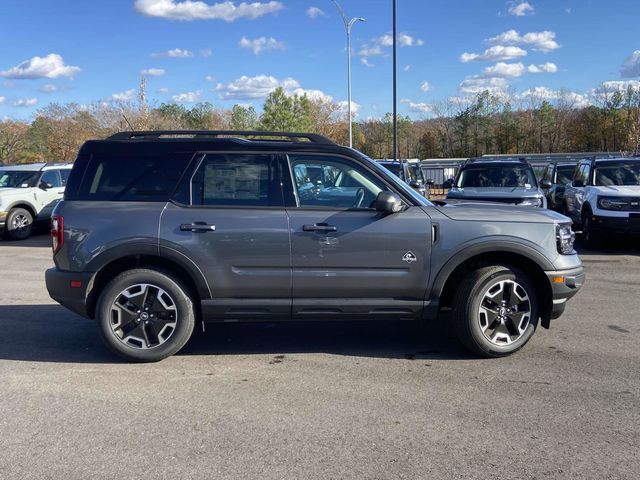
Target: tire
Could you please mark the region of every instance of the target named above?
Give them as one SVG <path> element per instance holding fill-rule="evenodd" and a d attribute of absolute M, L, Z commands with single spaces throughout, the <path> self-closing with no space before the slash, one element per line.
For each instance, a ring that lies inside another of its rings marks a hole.
<path fill-rule="evenodd" d="M 28 210 L 21 208 L 14 208 L 9 213 L 6 220 L 5 229 L 5 236 L 12 240 L 23 240 L 29 237 L 33 231 L 34 221 L 32 214 Z"/>
<path fill-rule="evenodd" d="M 465 278 L 455 294 L 453 304 L 453 319 L 457 335 L 462 344 L 471 351 L 485 357 L 496 357 L 505 356 L 515 352 L 524 346 L 534 334 L 539 316 L 539 308 L 537 292 L 529 276 L 514 268 L 500 265 L 481 267 L 472 272 Z M 503 298 L 506 303 L 502 303 Z"/>
<path fill-rule="evenodd" d="M 594 249 L 598 248 L 601 244 L 601 238 L 600 233 L 594 230 L 590 212 L 585 212 L 582 216 L 582 241 L 585 246 L 590 249 Z"/>
<path fill-rule="evenodd" d="M 183 286 L 169 274 L 150 269 L 135 269 L 121 273 L 106 286 L 100 295 L 96 311 L 96 318 L 101 336 L 108 348 L 118 355 L 132 362 L 155 362 L 171 356 L 180 350 L 189 339 L 194 329 L 195 317 L 193 301 Z"/>

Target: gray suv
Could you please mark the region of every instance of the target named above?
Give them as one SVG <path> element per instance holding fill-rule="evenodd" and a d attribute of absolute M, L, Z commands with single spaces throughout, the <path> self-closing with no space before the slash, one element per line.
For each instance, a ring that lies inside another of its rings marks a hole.
<path fill-rule="evenodd" d="M 285 133 L 171 131 L 119 133 L 105 140 L 84 143 L 71 172 L 63 200 L 56 206 L 52 219 L 54 267 L 46 272 L 46 284 L 51 297 L 78 314 L 95 319 L 107 347 L 131 361 L 157 361 L 178 352 L 188 340 L 196 322 L 354 319 L 431 320 L 443 309 L 451 310 L 452 326 L 468 349 L 484 356 L 504 356 L 527 344 L 539 324 L 545 327 L 563 312 L 567 300 L 577 293 L 585 278 L 581 262 L 574 249 L 569 219 L 555 212 L 497 205 L 435 206 L 370 158 L 318 135 Z"/>
<path fill-rule="evenodd" d="M 538 184 L 535 174 L 530 164 L 523 158 L 501 158 L 497 159 L 483 158 L 468 159 L 459 169 L 455 180 L 447 195 L 447 199 L 497 202 L 521 206 L 546 208 L 547 204 L 545 196 Z M 546 179 L 540 187 L 545 188 L 550 188 L 551 184 Z"/>

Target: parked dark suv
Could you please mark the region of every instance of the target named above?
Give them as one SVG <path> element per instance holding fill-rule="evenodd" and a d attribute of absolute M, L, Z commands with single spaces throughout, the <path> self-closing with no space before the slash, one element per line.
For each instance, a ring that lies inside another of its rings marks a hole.
<path fill-rule="evenodd" d="M 324 319 L 433 319 L 443 307 L 452 309 L 452 326 L 469 349 L 486 356 L 502 356 L 518 350 L 530 339 L 539 323 L 545 327 L 564 310 L 566 301 L 578 291 L 584 279 L 583 267 L 573 248 L 573 236 L 568 219 L 552 211 L 499 206 L 435 206 L 366 156 L 316 135 L 243 132 L 123 132 L 101 141 L 89 141 L 81 148 L 67 184 L 64 200 L 57 205 L 51 222 L 55 268 L 46 271 L 47 288 L 53 299 L 83 316 L 96 319 L 104 341 L 113 350 L 131 361 L 155 361 L 176 353 L 188 340 L 196 322 Z"/>

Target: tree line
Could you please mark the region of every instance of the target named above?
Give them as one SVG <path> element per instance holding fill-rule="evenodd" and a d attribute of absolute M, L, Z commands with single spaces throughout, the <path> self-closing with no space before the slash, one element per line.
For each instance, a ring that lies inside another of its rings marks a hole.
<path fill-rule="evenodd" d="M 638 153 L 640 149 L 640 88 L 630 85 L 625 88 L 611 88 L 604 85 L 593 92 L 587 105 L 570 92 L 557 92 L 552 96 L 545 91 L 523 95 L 483 92 L 466 99 L 449 99 L 434 105 L 428 117 L 413 120 L 406 116 L 398 116 L 399 155 L 403 158 L 436 158 L 469 157 L 487 154 L 556 153 L 569 152 L 605 152 Z M 267 96 L 260 114 L 252 106 L 236 105 L 229 109 L 219 108 L 209 102 L 199 103 L 189 108 L 175 103 L 147 104 L 142 82 L 138 100 L 123 102 L 102 102 L 91 105 L 53 103 L 37 111 L 32 121 L 6 119 L 0 122 L 0 160 L 6 164 L 45 161 L 72 161 L 83 142 L 89 139 L 103 138 L 116 132 L 128 130 L 246 130 L 312 132 L 322 134 L 341 144 L 347 144 L 348 128 L 346 115 L 339 103 L 303 95 L 289 95 L 280 87 Z M 354 123 L 354 147 L 373 158 L 389 158 L 393 156 L 393 115 L 388 113 L 382 118 L 357 119 Z"/>

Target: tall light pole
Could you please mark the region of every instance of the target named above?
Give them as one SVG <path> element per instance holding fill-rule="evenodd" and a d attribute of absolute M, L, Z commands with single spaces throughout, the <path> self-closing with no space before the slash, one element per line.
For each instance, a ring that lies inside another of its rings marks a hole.
<path fill-rule="evenodd" d="M 396 0 L 393 0 L 392 5 L 393 13 L 392 11 L 393 31 L 393 155 L 394 161 L 398 161 L 398 140 L 397 117 L 397 7 Z M 403 172 L 402 167 L 399 171 Z M 404 180 L 404 174 L 402 176 Z"/>
<path fill-rule="evenodd" d="M 359 21 L 363 22 L 366 20 L 361 17 L 355 17 L 349 20 L 346 16 L 343 10 L 337 1 L 338 0 L 332 0 L 339 12 L 341 16 L 346 30 L 347 42 L 348 77 L 348 98 L 347 102 L 349 133 L 349 147 L 353 147 L 352 116 L 351 108 L 352 103 L 351 98 L 351 53 L 350 42 L 351 30 L 354 24 Z"/>

